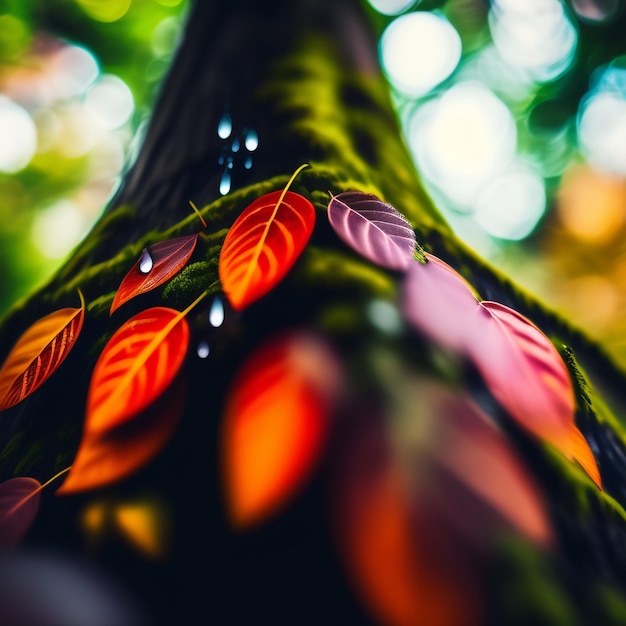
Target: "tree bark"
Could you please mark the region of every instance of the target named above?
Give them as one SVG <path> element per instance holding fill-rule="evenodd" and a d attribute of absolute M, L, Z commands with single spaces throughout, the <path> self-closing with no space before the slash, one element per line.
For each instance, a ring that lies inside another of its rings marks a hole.
<path fill-rule="evenodd" d="M 291 188 L 314 201 L 318 216 L 314 236 L 291 273 L 275 290 L 241 314 L 227 309 L 227 323 L 219 333 L 207 331 L 203 306 L 189 316 L 194 340 L 208 338 L 212 355 L 206 362 L 189 355 L 183 371 L 190 390 L 179 430 L 162 454 L 136 475 L 95 493 L 62 497 L 44 490 L 41 510 L 27 543 L 61 548 L 88 557 L 125 584 L 147 610 L 149 623 L 284 624 L 368 624 L 370 618 L 341 572 L 327 526 L 323 469 L 293 507 L 275 522 L 243 537 L 231 531 L 224 517 L 219 470 L 219 428 L 226 391 L 243 358 L 266 337 L 287 328 L 321 328 L 332 337 L 352 371 L 352 394 L 366 396 L 371 382 L 381 385 L 365 355 L 377 339 L 366 321 L 366 306 L 373 298 L 394 302 L 400 277 L 359 259 L 339 243 L 324 219 L 330 194 L 353 189 L 375 194 L 401 211 L 414 227 L 419 245 L 453 265 L 485 299 L 496 300 L 530 317 L 560 348 L 577 383 L 577 422 L 593 448 L 606 488 L 601 492 L 554 455 L 511 428 L 511 437 L 546 491 L 560 544 L 555 562 L 526 549 L 495 554 L 488 623 L 560 623 L 531 582 L 538 571 L 549 572 L 544 582 L 558 605 L 595 623 L 618 623 L 600 594 L 604 586 L 621 593 L 626 569 L 626 436 L 621 418 L 626 401 L 624 375 L 599 346 L 477 256 L 456 237 L 421 186 L 405 144 L 377 61 L 375 35 L 361 3 L 354 0 L 292 0 L 211 2 L 199 0 L 192 5 L 186 30 L 136 157 L 97 224 L 50 282 L 10 312 L 0 330 L 0 355 L 6 355 L 18 336 L 37 319 L 62 306 L 77 306 L 79 288 L 87 300 L 86 320 L 79 341 L 57 373 L 29 398 L 0 414 L 0 479 L 27 474 L 42 482 L 72 462 L 81 437 L 88 389 L 95 362 L 111 334 L 133 314 L 155 304 L 182 310 L 206 288 L 218 293 L 218 257 L 227 230 L 244 208 L 259 195 L 282 188 L 298 166 L 308 163 Z M 171 553 L 159 563 L 138 557 L 120 538 L 109 538 L 91 551 L 78 525 L 86 508 L 98 498 L 131 499 L 139 494 L 159 499 L 173 520 Z M 199 232 L 200 222 L 188 204 L 196 203 L 208 225 L 188 266 L 163 288 L 140 296 L 109 317 L 109 307 L 119 283 L 145 247 L 167 238 Z M 419 342 L 413 344 L 422 371 L 437 370 L 437 362 Z M 393 339 L 389 345 L 399 368 L 405 367 L 406 339 Z M 259 136 L 256 151 L 232 148 L 252 128 Z M 470 393 L 485 393 L 472 371 L 463 381 Z M 223 140 L 217 131 L 224 114 L 232 119 L 232 133 Z M 517 602 L 504 601 L 509 584 L 521 589 Z M 223 172 L 231 173 L 231 190 L 219 193 Z"/>

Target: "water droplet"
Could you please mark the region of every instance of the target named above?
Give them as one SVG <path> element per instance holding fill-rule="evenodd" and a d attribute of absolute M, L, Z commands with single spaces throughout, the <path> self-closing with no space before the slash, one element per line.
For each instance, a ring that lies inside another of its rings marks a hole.
<path fill-rule="evenodd" d="M 233 159 L 232 157 L 228 157 L 227 161 L 227 165 L 228 169 L 233 169 L 234 164 Z"/>
<path fill-rule="evenodd" d="M 231 135 L 232 129 L 232 122 L 231 117 L 228 113 L 224 113 L 218 123 L 218 136 L 223 139 L 227 138 Z"/>
<path fill-rule="evenodd" d="M 252 165 L 252 157 L 250 156 L 248 156 L 245 161 L 244 165 L 245 169 L 251 169 Z"/>
<path fill-rule="evenodd" d="M 213 301 L 209 313 L 209 322 L 212 326 L 216 328 L 222 325 L 224 321 L 225 316 L 225 312 L 224 307 L 222 301 L 218 296 Z"/>
<path fill-rule="evenodd" d="M 152 270 L 153 266 L 153 260 L 148 250 L 149 249 L 144 249 L 140 257 L 139 261 L 139 265 L 138 267 L 140 272 L 144 274 L 148 274 Z"/>
<path fill-rule="evenodd" d="M 232 152 L 238 152 L 240 148 L 240 142 L 238 138 L 235 138 L 232 143 L 232 144 L 231 148 Z"/>
<path fill-rule="evenodd" d="M 210 348 L 208 343 L 204 340 L 203 340 L 198 343 L 197 350 L 197 354 L 199 358 L 204 359 L 208 357 L 210 352 Z"/>
<path fill-rule="evenodd" d="M 219 191 L 221 195 L 226 195 L 230 191 L 231 185 L 231 176 L 229 171 L 225 170 L 222 174 L 220 181 L 219 187 Z"/>
<path fill-rule="evenodd" d="M 244 142 L 245 146 L 248 151 L 253 151 L 257 149 L 259 143 L 258 138 L 257 132 L 251 129 L 246 133 Z"/>
<path fill-rule="evenodd" d="M 221 153 L 218 158 L 218 163 L 219 165 L 223 165 L 225 160 L 225 157 L 223 153 Z"/>

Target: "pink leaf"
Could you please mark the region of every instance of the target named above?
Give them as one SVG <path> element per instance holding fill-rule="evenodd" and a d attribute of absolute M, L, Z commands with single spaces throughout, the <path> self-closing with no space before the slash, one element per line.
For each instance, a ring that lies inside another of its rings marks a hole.
<path fill-rule="evenodd" d="M 15 477 L 0 484 L 0 548 L 8 547 L 18 544 L 28 532 L 37 514 L 41 497 L 39 492 L 41 485 L 36 479 L 28 477 Z"/>
<path fill-rule="evenodd" d="M 463 351 L 472 332 L 467 323 L 478 304 L 472 289 L 465 279 L 449 265 L 435 256 L 427 253 L 426 257 L 428 261 L 425 265 L 415 261 L 409 267 L 402 284 L 401 307 L 406 318 L 413 327 L 433 341 L 451 350 Z"/>
<path fill-rule="evenodd" d="M 567 367 L 549 338 L 529 320 L 517 312 L 497 302 L 483 301 L 478 305 L 468 348 L 471 357 L 492 394 L 518 424 L 531 434 L 554 445 L 569 458 L 578 460 L 597 485 L 601 486 L 600 475 L 591 451 L 574 423 L 575 399 L 573 387 Z"/>
<path fill-rule="evenodd" d="M 379 265 L 391 269 L 405 271 L 411 262 L 415 248 L 415 234 L 407 219 L 391 205 L 382 201 L 374 195 L 356 191 L 348 191 L 332 197 L 328 207 L 328 217 L 331 225 L 340 238 L 361 255 Z"/>

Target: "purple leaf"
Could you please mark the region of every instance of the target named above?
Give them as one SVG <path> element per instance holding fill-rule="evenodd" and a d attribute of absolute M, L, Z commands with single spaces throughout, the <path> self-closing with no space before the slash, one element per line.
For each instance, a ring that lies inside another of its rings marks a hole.
<path fill-rule="evenodd" d="M 470 325 L 472 314 L 478 305 L 478 301 L 466 280 L 450 266 L 436 256 L 426 253 L 427 263 L 423 264 L 415 261 L 410 265 L 404 277 L 401 294 L 401 308 L 407 321 L 417 330 L 425 335 L 431 340 L 451 350 L 463 352 L 472 332 Z"/>
<path fill-rule="evenodd" d="M 41 485 L 36 479 L 28 477 L 15 477 L 0 484 L 0 548 L 8 547 L 18 544 L 28 532 L 37 514 L 41 496 L 39 492 Z"/>
<path fill-rule="evenodd" d="M 339 237 L 348 245 L 364 257 L 385 268 L 402 271 L 406 270 L 412 261 L 416 243 L 414 231 L 406 218 L 392 206 L 373 195 L 357 191 L 348 191 L 332 197 L 328 206 L 328 217 L 331 225 Z"/>

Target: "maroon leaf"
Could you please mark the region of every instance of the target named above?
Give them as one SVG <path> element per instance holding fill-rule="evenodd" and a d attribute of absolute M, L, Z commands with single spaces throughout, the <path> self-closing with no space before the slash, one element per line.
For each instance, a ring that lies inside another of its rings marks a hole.
<path fill-rule="evenodd" d="M 328 217 L 331 225 L 339 237 L 348 245 L 364 257 L 385 268 L 402 271 L 408 268 L 413 257 L 415 246 L 415 234 L 408 220 L 390 204 L 384 202 L 374 195 L 356 191 L 348 191 L 332 197 L 328 207 Z"/>
<path fill-rule="evenodd" d="M 39 508 L 41 484 L 36 479 L 28 477 L 15 477 L 0 484 L 0 548 L 8 547 L 18 544 L 28 532 L 35 518 Z"/>
<path fill-rule="evenodd" d="M 183 268 L 193 253 L 197 242 L 198 234 L 195 234 L 166 240 L 152 245 L 144 250 L 135 264 L 123 279 L 117 291 L 111 306 L 110 314 L 132 298 L 155 288 L 167 281 Z"/>
<path fill-rule="evenodd" d="M 423 264 L 416 261 L 411 264 L 403 280 L 401 308 L 407 320 L 420 332 L 436 343 L 455 351 L 463 351 L 473 330 L 470 326 L 478 301 L 466 280 L 450 266 L 436 256 L 426 253 L 427 263 Z"/>

